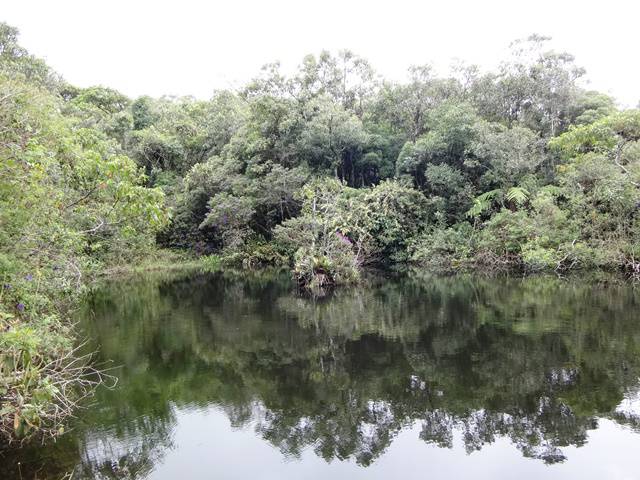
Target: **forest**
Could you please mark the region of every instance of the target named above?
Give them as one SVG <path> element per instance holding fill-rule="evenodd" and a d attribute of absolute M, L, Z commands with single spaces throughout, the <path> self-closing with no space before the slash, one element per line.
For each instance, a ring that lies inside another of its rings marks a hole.
<path fill-rule="evenodd" d="M 640 109 L 618 109 L 614 97 L 584 88 L 585 73 L 571 54 L 550 49 L 549 38 L 536 35 L 512 43 L 511 53 L 494 72 L 459 63 L 444 75 L 427 65 L 411 67 L 405 82 L 384 81 L 366 60 L 349 51 L 306 56 L 293 74 L 284 74 L 278 63 L 268 64 L 242 89 L 215 91 L 209 101 L 190 97 L 130 98 L 106 86 L 75 87 L 20 45 L 16 28 L 0 25 L 0 442 L 57 436 L 64 431 L 64 421 L 101 378 L 88 356 L 80 355 L 69 311 L 96 275 L 112 267 L 134 265 L 169 250 L 213 268 L 255 269 L 270 266 L 287 269 L 301 288 L 312 290 L 359 282 L 365 269 L 414 267 L 439 272 L 483 271 L 554 272 L 605 270 L 640 278 Z"/>

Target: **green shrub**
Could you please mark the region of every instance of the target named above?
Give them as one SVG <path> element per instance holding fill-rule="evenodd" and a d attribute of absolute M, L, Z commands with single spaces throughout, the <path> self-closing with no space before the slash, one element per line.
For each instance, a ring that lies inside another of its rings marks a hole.
<path fill-rule="evenodd" d="M 450 228 L 436 228 L 413 239 L 409 248 L 409 258 L 411 263 L 430 268 L 450 270 L 461 268 L 470 263 L 474 247 L 476 235 L 471 225 L 467 223 L 462 223 Z"/>
<path fill-rule="evenodd" d="M 253 269 L 262 267 L 273 266 L 279 267 L 288 266 L 290 262 L 290 258 L 285 247 L 275 242 L 266 242 L 262 240 L 252 240 L 237 247 L 224 249 L 219 256 L 212 255 L 208 258 L 216 257 L 220 266 L 238 268 Z"/>
<path fill-rule="evenodd" d="M 299 284 L 312 290 L 337 285 L 356 283 L 360 278 L 360 267 L 358 260 L 351 247 L 336 233 L 335 240 L 331 240 L 322 250 L 312 247 L 302 247 L 297 250 L 294 259 L 294 275 Z"/>

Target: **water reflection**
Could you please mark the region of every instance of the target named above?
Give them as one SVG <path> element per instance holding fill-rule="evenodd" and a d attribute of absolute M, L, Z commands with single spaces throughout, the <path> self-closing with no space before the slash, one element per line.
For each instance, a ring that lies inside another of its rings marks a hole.
<path fill-rule="evenodd" d="M 395 280 L 380 279 L 368 288 L 341 290 L 320 301 L 295 294 L 286 276 L 260 274 L 240 278 L 229 274 L 142 278 L 113 284 L 94 292 L 83 315 L 87 336 L 97 341 L 102 359 L 114 361 L 120 381 L 116 389 L 99 391 L 95 405 L 84 413 L 75 430 L 56 445 L 25 454 L 28 458 L 21 467 L 57 472 L 74 469 L 74 478 L 145 478 L 174 446 L 174 433 L 182 411 L 220 409 L 237 429 L 249 428 L 284 455 L 295 459 L 308 449 L 326 461 L 349 460 L 368 467 L 383 455 L 400 433 L 418 425 L 419 440 L 449 450 L 458 437 L 469 454 L 504 437 L 525 456 L 550 464 L 566 461 L 565 447 L 584 445 L 602 418 L 640 432 L 637 404 L 640 366 L 640 327 L 636 314 L 638 296 L 630 286 L 610 286 L 540 277 L 524 279 L 435 278 L 415 275 Z"/>

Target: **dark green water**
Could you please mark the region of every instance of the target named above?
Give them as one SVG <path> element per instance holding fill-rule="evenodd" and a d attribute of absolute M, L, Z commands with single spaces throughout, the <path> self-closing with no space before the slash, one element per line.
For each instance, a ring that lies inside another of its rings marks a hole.
<path fill-rule="evenodd" d="M 80 414 L 73 431 L 52 446 L 30 448 L 0 458 L 0 478 L 56 478 L 73 470 L 73 478 L 225 479 L 484 478 L 640 479 L 640 334 L 639 295 L 630 285 L 606 286 L 585 281 L 550 278 L 504 279 L 413 277 L 374 280 L 368 288 L 339 290 L 325 299 L 308 299 L 296 293 L 287 276 L 260 274 L 251 277 L 217 274 L 186 274 L 175 276 L 154 276 L 113 283 L 95 291 L 80 316 L 83 330 L 99 349 L 102 361 L 112 361 L 119 381 L 114 390 L 100 389 L 92 406 Z"/>

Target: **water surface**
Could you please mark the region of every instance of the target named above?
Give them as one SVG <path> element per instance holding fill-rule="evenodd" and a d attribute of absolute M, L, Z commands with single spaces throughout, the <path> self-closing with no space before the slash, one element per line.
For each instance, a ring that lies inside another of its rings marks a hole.
<path fill-rule="evenodd" d="M 310 298 L 295 291 L 286 275 L 191 274 L 145 276 L 112 282 L 94 291 L 80 315 L 82 329 L 103 361 L 111 361 L 119 380 L 114 390 L 100 389 L 92 406 L 80 414 L 73 430 L 54 445 L 25 449 L 18 455 L 0 456 L 0 478 L 55 478 L 72 470 L 73 478 L 200 479 L 312 479 L 397 478 L 640 479 L 640 320 L 637 294 L 631 285 L 603 285 L 582 279 L 441 277 L 419 276 L 373 279 L 368 287 L 338 290 L 325 298 Z"/>

